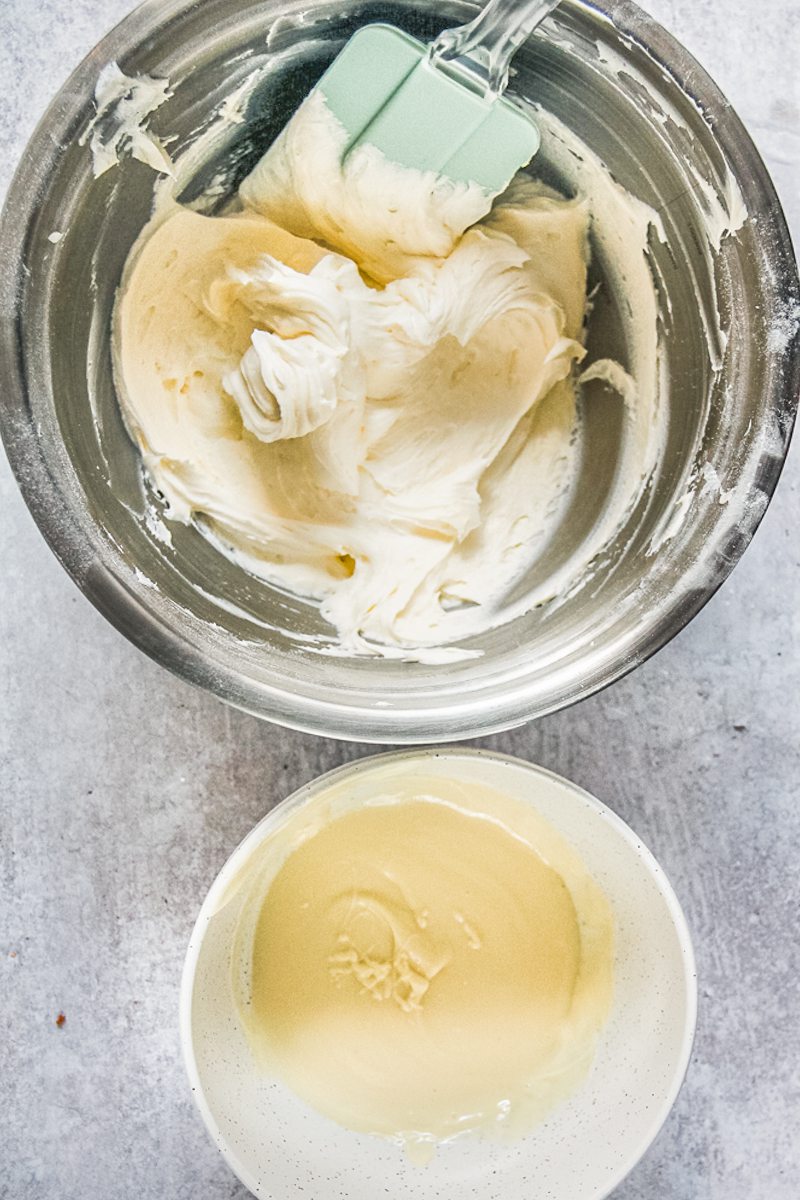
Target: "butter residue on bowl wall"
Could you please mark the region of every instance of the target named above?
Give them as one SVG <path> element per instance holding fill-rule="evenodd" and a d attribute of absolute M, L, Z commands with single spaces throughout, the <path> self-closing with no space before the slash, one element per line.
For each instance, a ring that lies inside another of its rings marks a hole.
<path fill-rule="evenodd" d="M 264 1073 L 279 1078 L 315 1109 L 349 1129 L 400 1140 L 415 1161 L 425 1162 L 438 1143 L 470 1130 L 489 1136 L 521 1136 L 575 1090 L 590 1067 L 599 1033 L 609 1014 L 613 982 L 613 922 L 609 903 L 574 852 L 533 807 L 495 790 L 460 779 L 394 772 L 388 766 L 377 776 L 367 803 L 346 784 L 333 785 L 293 812 L 257 849 L 231 888 L 244 895 L 232 957 L 234 994 L 246 1036 Z"/>
<path fill-rule="evenodd" d="M 79 139 L 79 145 L 89 144 L 92 156 L 94 176 L 98 179 L 127 156 L 148 166 L 157 173 L 172 177 L 175 173 L 173 163 L 163 142 L 149 127 L 150 118 L 173 95 L 169 80 L 155 78 L 145 75 L 127 76 L 113 60 L 101 71 L 95 90 L 95 115 Z"/>

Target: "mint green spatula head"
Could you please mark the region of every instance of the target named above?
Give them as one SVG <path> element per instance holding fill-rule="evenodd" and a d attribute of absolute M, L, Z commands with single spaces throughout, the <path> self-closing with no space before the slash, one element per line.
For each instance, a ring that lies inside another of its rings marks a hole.
<path fill-rule="evenodd" d="M 538 129 L 522 109 L 497 94 L 487 76 L 486 82 L 435 57 L 427 46 L 402 31 L 386 24 L 372 24 L 357 30 L 318 84 L 330 109 L 348 133 L 346 153 L 365 142 L 376 147 L 389 161 L 423 171 L 434 171 L 460 183 L 476 183 L 491 195 L 502 192 L 519 169 L 527 164 L 540 146 Z M 554 5 L 554 0 L 545 6 L 548 12 Z"/>

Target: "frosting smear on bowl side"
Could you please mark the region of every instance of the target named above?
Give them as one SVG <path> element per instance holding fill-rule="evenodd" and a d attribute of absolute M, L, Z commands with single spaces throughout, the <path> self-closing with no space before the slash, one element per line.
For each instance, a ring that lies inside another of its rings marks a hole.
<path fill-rule="evenodd" d="M 116 310 L 116 370 L 124 412 L 154 484 L 167 500 L 173 520 L 200 520 L 215 541 L 253 573 L 291 592 L 317 600 L 346 652 L 390 655 L 432 662 L 473 653 L 450 645 L 506 619 L 503 600 L 543 549 L 569 498 L 578 456 L 575 367 L 583 360 L 590 204 L 582 195 L 568 200 L 522 175 L 495 201 L 480 189 L 392 164 L 367 145 L 342 159 L 345 134 L 318 92 L 307 100 L 240 189 L 237 212 L 212 218 L 172 204 L 159 209 L 131 255 Z M 654 459 L 649 415 L 616 500 L 576 561 L 526 606 L 566 590 L 615 529 L 639 492 Z M 627 407 L 655 402 L 655 320 L 641 356 L 643 379 L 632 379 L 614 363 L 591 368 L 620 389 Z M 644 257 L 649 211 L 629 200 L 643 240 L 630 251 L 641 289 L 656 313 L 652 283 Z"/>

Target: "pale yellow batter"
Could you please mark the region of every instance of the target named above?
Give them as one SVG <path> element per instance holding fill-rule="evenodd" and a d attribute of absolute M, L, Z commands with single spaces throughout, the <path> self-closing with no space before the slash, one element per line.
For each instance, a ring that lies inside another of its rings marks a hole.
<path fill-rule="evenodd" d="M 279 1076 L 313 1107 L 350 1129 L 396 1137 L 417 1150 L 465 1130 L 522 1132 L 574 1089 L 589 1067 L 598 1033 L 608 1014 L 612 982 L 612 926 L 608 903 L 574 854 L 532 808 L 486 788 L 436 777 L 393 780 L 390 773 L 369 802 L 350 809 L 342 787 L 298 813 L 263 846 L 238 931 L 234 983 L 246 1032 L 265 1069 Z"/>

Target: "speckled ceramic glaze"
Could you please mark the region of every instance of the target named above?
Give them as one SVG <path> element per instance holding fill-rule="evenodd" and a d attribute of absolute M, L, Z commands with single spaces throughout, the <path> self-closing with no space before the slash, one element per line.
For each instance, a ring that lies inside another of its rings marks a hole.
<path fill-rule="evenodd" d="M 237 1175 L 262 1200 L 327 1196 L 350 1200 L 435 1200 L 456 1195 L 462 1200 L 597 1200 L 608 1195 L 637 1162 L 657 1134 L 678 1093 L 689 1059 L 696 1017 L 696 978 L 691 940 L 680 906 L 660 867 L 629 827 L 592 796 L 550 772 L 523 762 L 481 752 L 409 752 L 364 760 L 324 776 L 306 786 L 269 814 L 242 843 L 218 876 L 201 910 L 188 951 L 182 988 L 181 1021 L 183 1046 L 193 1092 L 209 1132 Z M 525 1138 L 502 1144 L 469 1135 L 441 1147 L 425 1169 L 411 1164 L 400 1147 L 375 1137 L 350 1133 L 312 1111 L 282 1085 L 261 1075 L 250 1053 L 235 1010 L 230 983 L 230 954 L 241 898 L 226 892 L 250 855 L 286 815 L 347 774 L 358 780 L 393 757 L 430 773 L 470 779 L 532 803 L 578 852 L 612 903 L 616 929 L 615 997 L 590 1076 L 575 1095 Z"/>

